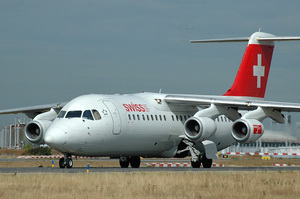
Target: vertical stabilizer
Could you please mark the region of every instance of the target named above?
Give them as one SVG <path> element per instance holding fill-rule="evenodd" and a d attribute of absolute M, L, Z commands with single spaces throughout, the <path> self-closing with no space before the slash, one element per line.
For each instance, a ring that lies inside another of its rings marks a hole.
<path fill-rule="evenodd" d="M 268 78 L 272 57 L 274 47 L 274 43 L 271 39 L 271 41 L 258 40 L 259 37 L 260 39 L 267 38 L 271 38 L 276 36 L 267 33 L 259 32 L 255 32 L 250 38 L 236 77 L 232 87 L 223 95 L 226 96 L 253 97 L 256 98 L 264 98 L 267 84 Z"/>
<path fill-rule="evenodd" d="M 300 37 L 293 37 L 289 36 L 281 37 L 275 36 L 271 34 L 262 32 L 257 32 L 252 34 L 250 38 L 235 38 L 219 39 L 197 40 L 191 40 L 190 43 L 201 43 L 224 42 L 249 42 L 245 52 L 237 74 L 234 82 L 232 86 L 224 95 L 225 96 L 249 97 L 253 98 L 264 99 L 267 84 L 274 47 L 274 41 L 295 41 L 300 40 Z"/>

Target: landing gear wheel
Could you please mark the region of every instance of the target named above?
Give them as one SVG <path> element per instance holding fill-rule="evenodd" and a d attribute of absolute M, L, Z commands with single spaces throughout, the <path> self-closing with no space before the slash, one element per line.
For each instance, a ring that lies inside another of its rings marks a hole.
<path fill-rule="evenodd" d="M 192 168 L 200 168 L 201 164 L 201 162 L 200 161 L 196 161 L 196 162 L 191 161 L 191 164 Z"/>
<path fill-rule="evenodd" d="M 212 164 L 212 159 L 207 159 L 206 155 L 204 154 L 202 158 L 202 164 L 204 168 L 211 168 Z"/>
<path fill-rule="evenodd" d="M 119 163 L 122 169 L 123 168 L 128 168 L 129 164 L 129 158 L 127 157 L 121 157 L 120 156 Z"/>
<path fill-rule="evenodd" d="M 66 167 L 68 168 L 72 168 L 73 164 L 73 160 L 71 158 L 67 158 L 66 161 Z"/>
<path fill-rule="evenodd" d="M 192 161 L 191 160 L 191 164 L 192 168 L 200 168 L 201 164 L 201 158 L 199 155 L 196 162 Z"/>
<path fill-rule="evenodd" d="M 59 163 L 59 167 L 61 168 L 65 168 L 64 159 L 65 158 L 60 158 Z"/>
<path fill-rule="evenodd" d="M 129 161 L 132 168 L 139 168 L 140 166 L 141 161 L 139 156 L 135 156 L 131 157 Z"/>

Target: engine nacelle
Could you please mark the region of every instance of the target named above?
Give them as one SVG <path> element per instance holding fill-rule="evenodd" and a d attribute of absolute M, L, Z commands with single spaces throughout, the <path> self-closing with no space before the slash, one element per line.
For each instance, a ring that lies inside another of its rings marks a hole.
<path fill-rule="evenodd" d="M 189 139 L 194 140 L 204 140 L 210 137 L 216 133 L 217 127 L 215 121 L 210 118 L 206 117 L 192 117 L 187 120 L 186 121 L 184 125 L 185 134 Z"/>
<path fill-rule="evenodd" d="M 25 130 L 25 135 L 27 139 L 31 142 L 35 144 L 44 144 L 44 136 L 47 129 L 52 122 L 48 120 L 33 120 L 26 125 Z"/>
<path fill-rule="evenodd" d="M 236 121 L 235 121 L 232 127 L 232 135 L 234 139 L 238 142 L 243 143 L 250 143 L 254 142 L 262 136 L 264 132 L 264 128 L 263 124 L 259 121 L 254 119 L 240 119 Z"/>

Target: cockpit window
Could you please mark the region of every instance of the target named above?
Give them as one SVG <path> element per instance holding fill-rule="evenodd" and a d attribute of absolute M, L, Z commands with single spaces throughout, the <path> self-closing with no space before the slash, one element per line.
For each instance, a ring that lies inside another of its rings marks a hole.
<path fill-rule="evenodd" d="M 66 112 L 67 111 L 60 111 L 57 117 L 58 118 L 63 118 L 65 116 Z"/>
<path fill-rule="evenodd" d="M 95 120 L 100 120 L 101 119 L 101 115 L 100 114 L 97 110 L 93 109 L 92 112 L 94 116 Z"/>
<path fill-rule="evenodd" d="M 94 120 L 92 114 L 90 110 L 86 110 L 86 112 L 85 110 L 82 116 L 83 119 Z"/>
<path fill-rule="evenodd" d="M 82 111 L 69 111 L 66 116 L 66 118 L 80 118 L 82 113 Z"/>

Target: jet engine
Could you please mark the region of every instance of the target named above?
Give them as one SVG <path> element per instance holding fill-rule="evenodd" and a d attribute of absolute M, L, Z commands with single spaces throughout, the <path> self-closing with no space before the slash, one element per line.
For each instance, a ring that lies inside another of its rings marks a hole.
<path fill-rule="evenodd" d="M 31 142 L 35 144 L 44 144 L 44 137 L 46 130 L 52 122 L 47 120 L 33 120 L 26 125 L 25 130 L 25 135 L 27 139 Z"/>
<path fill-rule="evenodd" d="M 236 121 L 235 121 L 232 127 L 232 135 L 234 139 L 238 142 L 243 143 L 250 143 L 254 142 L 262 136 L 264 132 L 264 128 L 263 124 L 259 121 L 254 119 L 240 119 Z"/>
<path fill-rule="evenodd" d="M 25 130 L 25 135 L 27 139 L 31 142 L 35 144 L 43 144 L 45 143 L 44 140 L 45 133 L 47 129 L 55 118 L 57 117 L 57 112 L 59 111 L 52 108 L 47 112 L 42 113 L 38 115 L 30 122 L 26 125 Z"/>
<path fill-rule="evenodd" d="M 199 140 L 201 141 L 206 139 L 210 137 L 216 133 L 217 127 L 215 121 L 210 118 L 206 117 L 192 117 L 187 120 L 186 121 L 184 125 L 185 134 L 189 139 L 194 140 Z"/>

